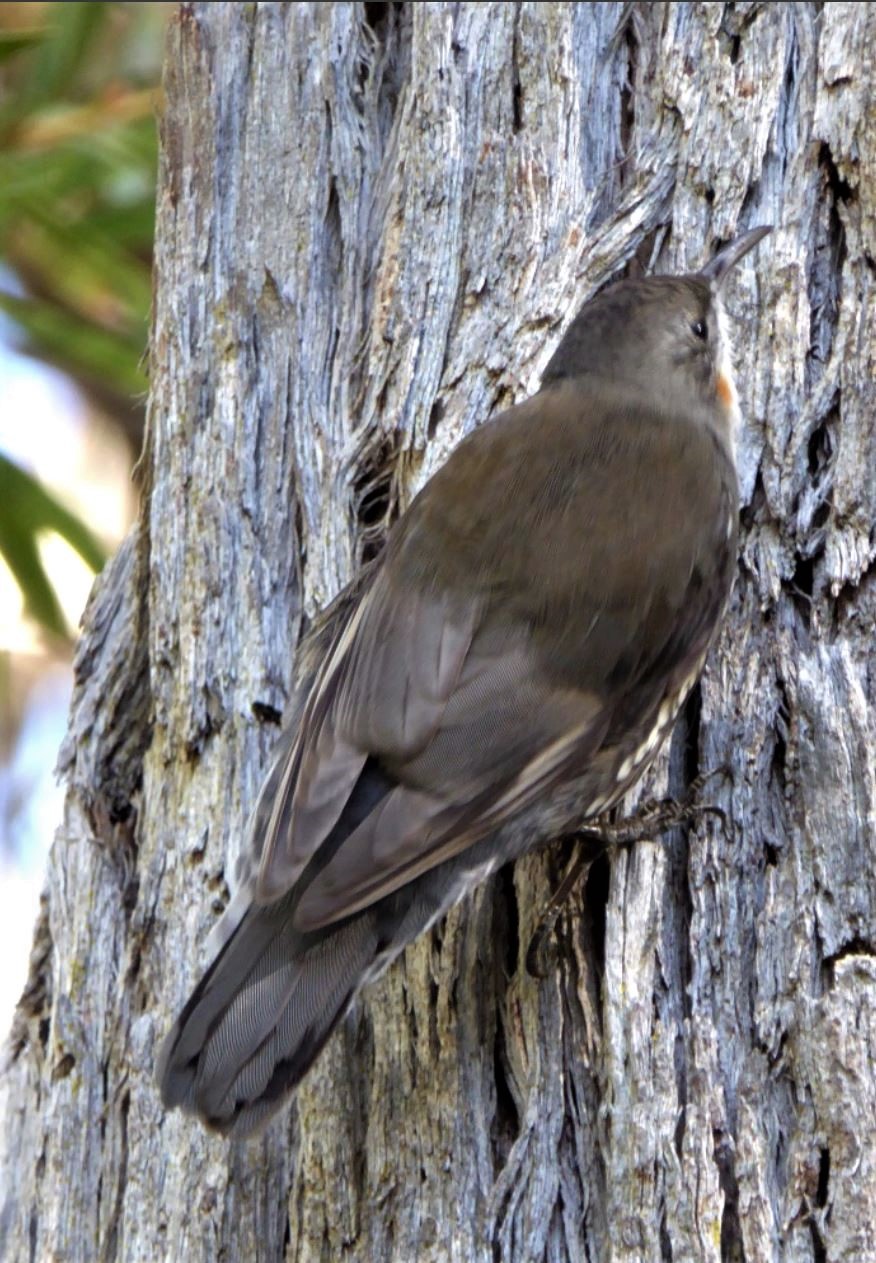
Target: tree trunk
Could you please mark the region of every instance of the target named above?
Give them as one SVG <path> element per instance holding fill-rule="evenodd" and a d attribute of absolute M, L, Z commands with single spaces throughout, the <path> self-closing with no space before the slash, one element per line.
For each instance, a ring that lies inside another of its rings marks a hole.
<path fill-rule="evenodd" d="M 874 521 L 876 517 L 876 123 L 870 107 L 876 11 L 861 4 L 183 4 L 170 30 L 162 136 L 149 420 L 140 524 L 98 584 L 86 615 L 63 770 L 70 788 L 5 1071 L 0 1241 L 6 1259 L 583 1261 L 876 1260 L 876 786 Z M 738 228 L 762 222 L 776 230 L 729 286 L 745 421 L 739 440 L 744 537 L 733 605 L 708 670 L 647 790 L 679 792 L 699 772 L 726 767 L 704 794 L 726 814 L 601 862 L 560 923 L 552 972 L 537 982 L 522 964 L 535 924 L 573 849 L 564 840 L 502 872 L 418 943 L 359 1002 L 286 1112 L 254 1143 L 227 1143 L 161 1106 L 151 1077 L 157 1045 L 194 980 L 294 678 L 294 649 L 304 626 L 378 547 L 388 524 L 466 431 L 531 390 L 583 299 L 628 268 L 693 269 Z"/>

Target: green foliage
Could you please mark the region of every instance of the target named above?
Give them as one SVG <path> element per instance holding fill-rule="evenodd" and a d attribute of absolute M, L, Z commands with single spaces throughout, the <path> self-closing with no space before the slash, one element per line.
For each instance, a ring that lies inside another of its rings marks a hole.
<path fill-rule="evenodd" d="M 61 2 L 48 5 L 0 5 L 0 309 L 13 321 L 23 350 L 62 369 L 124 429 L 133 449 L 137 448 L 146 383 L 142 362 L 147 342 L 155 197 L 157 87 L 167 5 Z M 27 475 L 6 463 L 0 468 L 0 549 L 22 588 L 29 610 L 53 633 L 63 627 L 58 604 L 39 561 L 37 531 L 56 529 L 97 569 L 104 559 L 87 530 Z"/>
<path fill-rule="evenodd" d="M 65 538 L 94 571 L 100 570 L 105 560 L 105 553 L 96 539 L 81 521 L 57 502 L 33 477 L 0 454 L 0 551 L 24 594 L 28 613 L 53 634 L 63 637 L 67 635 L 65 620 L 39 556 L 38 539 L 43 531 L 53 531 Z"/>

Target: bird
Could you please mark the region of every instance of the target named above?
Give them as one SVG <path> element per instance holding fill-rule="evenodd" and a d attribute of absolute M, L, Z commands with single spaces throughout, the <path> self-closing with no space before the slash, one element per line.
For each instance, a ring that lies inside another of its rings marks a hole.
<path fill-rule="evenodd" d="M 734 437 L 740 418 L 722 290 L 726 276 L 771 230 L 761 225 L 728 242 L 697 273 L 624 278 L 585 302 L 566 330 L 532 397 L 485 422 L 464 438 L 391 528 L 381 553 L 332 605 L 305 647 L 305 682 L 253 812 L 234 895 L 216 932 L 217 951 L 161 1046 L 155 1071 L 165 1107 L 180 1107 L 223 1136 L 257 1133 L 290 1098 L 361 989 L 380 975 L 404 948 L 496 869 L 581 822 L 603 817 L 638 782 L 661 748 L 702 669 L 728 601 L 735 571 L 739 504 Z"/>

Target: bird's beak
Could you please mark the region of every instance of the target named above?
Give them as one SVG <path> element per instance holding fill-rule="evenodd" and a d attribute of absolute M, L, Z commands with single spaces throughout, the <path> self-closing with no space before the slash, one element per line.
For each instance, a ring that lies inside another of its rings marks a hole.
<path fill-rule="evenodd" d="M 758 226 L 743 234 L 721 249 L 701 271 L 700 275 L 717 287 L 721 286 L 728 272 L 772 230 L 772 226 Z"/>

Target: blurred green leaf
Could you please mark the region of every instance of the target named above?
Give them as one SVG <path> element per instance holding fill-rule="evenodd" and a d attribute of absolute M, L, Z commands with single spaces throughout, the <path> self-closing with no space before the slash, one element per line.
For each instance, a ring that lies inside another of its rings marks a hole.
<path fill-rule="evenodd" d="M 28 77 L 20 92 L 11 98 L 4 113 L 4 121 L 7 125 L 14 119 L 23 117 L 42 105 L 59 97 L 68 90 L 85 57 L 99 27 L 106 19 L 110 5 L 69 0 L 69 2 L 53 4 L 48 11 L 44 38 L 39 42 Z"/>
<path fill-rule="evenodd" d="M 146 377 L 141 367 L 148 338 L 157 151 L 156 106 L 165 22 L 172 4 L 86 3 L 65 1 L 16 10 L 8 18 L 0 6 L 0 309 L 14 321 L 24 351 L 65 370 L 117 425 L 135 453 L 140 445 Z M 103 551 L 90 532 L 27 473 L 0 456 L 0 550 L 21 587 L 30 613 L 55 634 L 66 634 L 63 616 L 38 552 L 40 531 L 57 531 L 97 570 L 103 563 Z"/>
<path fill-rule="evenodd" d="M 67 638 L 69 633 L 64 617 L 39 556 L 36 537 L 21 529 L 4 514 L 0 516 L 0 550 L 24 597 L 26 612 L 41 626 L 55 636 Z"/>
<path fill-rule="evenodd" d="M 4 61 L 25 48 L 31 48 L 45 39 L 45 32 L 41 29 L 18 29 L 20 30 L 0 31 L 0 62 Z"/>
<path fill-rule="evenodd" d="M 99 572 L 107 560 L 105 551 L 85 524 L 46 490 L 42 484 L 24 469 L 0 453 L 0 499 L 9 510 L 9 514 L 33 534 L 41 530 L 51 530 L 62 536 L 75 550 L 92 570 Z"/>
<path fill-rule="evenodd" d="M 40 558 L 38 545 L 40 532 L 53 531 L 63 537 L 96 573 L 107 561 L 103 548 L 85 524 L 58 501 L 32 476 L 4 456 L 0 455 L 0 545 L 0 550 L 23 594 L 28 612 L 45 628 L 56 635 L 69 635 L 64 618 Z"/>
<path fill-rule="evenodd" d="M 141 346 L 146 340 L 144 313 L 148 311 L 151 292 L 151 280 L 148 268 L 89 218 L 75 225 L 60 224 L 35 203 L 31 208 L 30 223 L 21 230 L 16 245 L 17 255 L 24 265 L 48 274 L 57 288 L 58 296 L 70 310 L 103 326 L 134 325 Z"/>
<path fill-rule="evenodd" d="M 0 292 L 0 310 L 6 311 L 28 334 L 30 342 L 51 362 L 74 370 L 77 376 L 100 387 L 111 387 L 125 396 L 134 396 L 146 390 L 146 377 L 140 369 L 138 358 L 143 342 L 142 337 L 133 342 L 124 335 L 101 329 L 94 325 L 72 321 L 68 314 L 44 302 Z"/>
<path fill-rule="evenodd" d="M 25 294 L 13 283 L 0 292 L 0 307 L 19 324 L 24 350 L 65 370 L 102 404 L 137 449 L 138 440 L 131 423 L 140 416 L 146 380 L 140 366 L 146 349 L 152 288 L 151 271 L 157 155 L 155 108 L 164 19 L 170 6 L 66 2 L 43 6 L 39 11 L 45 22 L 38 41 L 32 32 L 6 32 L 11 37 L 28 35 L 30 43 L 4 71 L 0 126 L 7 143 L 0 145 L 0 259 L 12 269 Z"/>
<path fill-rule="evenodd" d="M 154 194 L 150 191 L 150 197 L 128 204 L 95 209 L 90 218 L 91 226 L 120 245 L 133 250 L 146 248 L 150 250 L 154 236 L 155 209 Z"/>

